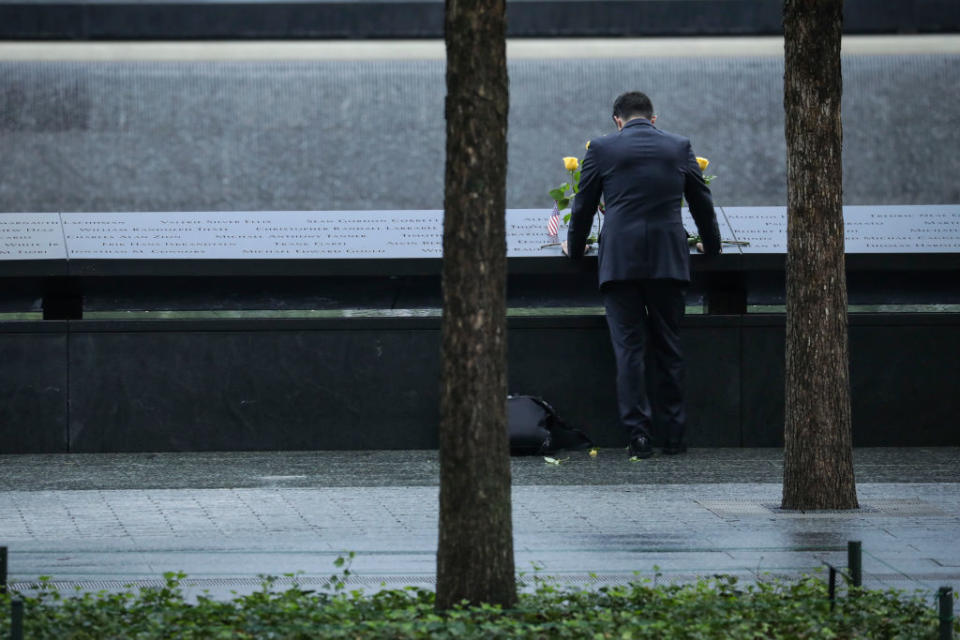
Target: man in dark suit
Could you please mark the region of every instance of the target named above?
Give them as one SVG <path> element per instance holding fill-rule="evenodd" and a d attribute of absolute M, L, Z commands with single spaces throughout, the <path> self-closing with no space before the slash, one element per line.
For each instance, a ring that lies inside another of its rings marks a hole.
<path fill-rule="evenodd" d="M 619 132 L 590 141 L 582 166 L 579 190 L 574 202 L 564 252 L 576 260 L 584 255 L 586 241 L 602 195 L 606 212 L 599 242 L 599 282 L 617 365 L 617 391 L 620 420 L 630 435 L 629 456 L 644 458 L 652 456 L 652 411 L 645 384 L 645 348 L 648 338 L 659 380 L 653 408 L 666 424 L 665 454 L 685 453 L 684 364 L 678 329 L 685 310 L 685 291 L 690 280 L 688 239 L 681 220 L 681 199 L 684 195 L 701 237 L 704 252 L 711 256 L 720 253 L 721 243 L 711 195 L 687 138 L 656 129 L 651 100 L 641 92 L 628 92 L 615 99 L 612 116 Z"/>

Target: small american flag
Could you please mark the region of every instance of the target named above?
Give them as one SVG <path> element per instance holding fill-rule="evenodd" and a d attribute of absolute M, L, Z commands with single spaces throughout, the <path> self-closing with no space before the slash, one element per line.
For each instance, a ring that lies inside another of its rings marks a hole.
<path fill-rule="evenodd" d="M 556 201 L 553 207 L 552 215 L 549 219 L 547 227 L 548 235 L 552 237 L 557 237 L 558 235 L 560 220 L 560 215 Z"/>

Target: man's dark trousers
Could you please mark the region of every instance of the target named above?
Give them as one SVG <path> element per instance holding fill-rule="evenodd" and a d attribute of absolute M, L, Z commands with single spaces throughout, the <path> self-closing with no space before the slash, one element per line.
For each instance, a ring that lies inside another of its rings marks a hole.
<path fill-rule="evenodd" d="M 631 439 L 640 436 L 652 437 L 652 422 L 651 403 L 647 393 L 645 370 L 645 353 L 648 342 L 658 383 L 654 395 L 654 412 L 664 423 L 668 445 L 678 445 L 683 442 L 686 420 L 686 415 L 683 396 L 685 369 L 679 334 L 679 326 L 684 314 L 686 282 L 668 279 L 644 279 L 606 282 L 601 289 L 617 368 L 617 393 L 619 412 L 622 424 L 628 429 Z"/>

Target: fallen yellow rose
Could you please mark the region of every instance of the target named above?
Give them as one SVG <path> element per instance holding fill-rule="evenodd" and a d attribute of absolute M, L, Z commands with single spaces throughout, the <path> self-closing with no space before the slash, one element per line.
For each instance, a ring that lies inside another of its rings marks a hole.
<path fill-rule="evenodd" d="M 709 164 L 709 159 L 702 157 L 695 157 L 701 171 L 705 171 Z"/>
<path fill-rule="evenodd" d="M 563 160 L 566 170 L 571 171 L 575 171 L 579 165 L 579 160 L 575 157 L 564 157 Z"/>

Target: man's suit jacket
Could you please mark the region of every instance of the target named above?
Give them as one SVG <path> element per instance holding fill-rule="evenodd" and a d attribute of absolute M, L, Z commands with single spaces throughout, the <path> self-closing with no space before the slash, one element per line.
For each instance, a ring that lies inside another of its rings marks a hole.
<path fill-rule="evenodd" d="M 647 119 L 637 118 L 627 122 L 620 132 L 592 140 L 582 163 L 579 191 L 575 198 L 568 233 L 568 253 L 574 260 L 583 256 L 587 238 L 602 194 L 606 209 L 599 245 L 599 279 L 601 288 L 606 282 L 642 279 L 667 279 L 689 281 L 689 247 L 681 216 L 681 195 L 685 197 L 708 255 L 719 254 L 721 242 L 711 196 L 688 139 L 657 129 Z"/>

